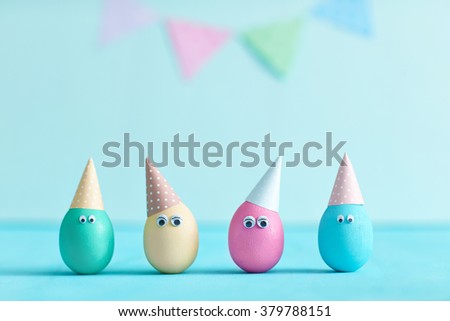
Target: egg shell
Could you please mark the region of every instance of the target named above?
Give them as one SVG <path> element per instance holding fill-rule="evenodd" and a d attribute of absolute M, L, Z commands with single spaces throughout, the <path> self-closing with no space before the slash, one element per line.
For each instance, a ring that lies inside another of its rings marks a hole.
<path fill-rule="evenodd" d="M 373 230 L 371 222 L 363 205 L 346 204 L 342 205 L 328 206 L 320 221 L 318 236 L 318 240 L 320 255 L 327 265 L 336 271 L 345 272 L 352 272 L 358 270 L 367 262 L 371 255 L 373 247 Z M 345 220 L 341 223 L 337 222 L 339 215 L 343 215 Z M 348 215 L 352 215 L 354 219 L 351 223 L 347 221 Z"/>
<path fill-rule="evenodd" d="M 151 265 L 161 273 L 180 273 L 187 269 L 194 261 L 197 255 L 199 243 L 198 230 L 197 224 L 193 215 L 189 209 L 181 202 L 177 205 L 169 208 L 157 214 L 152 215 L 147 218 L 144 229 L 144 248 L 146 256 Z M 162 214 L 168 216 L 168 221 L 166 225 L 161 227 L 157 223 L 157 218 Z M 175 227 L 171 223 L 171 218 L 175 215 L 180 216 L 183 220 L 181 225 Z"/>
<path fill-rule="evenodd" d="M 282 256 L 284 245 L 284 233 L 282 223 L 278 213 L 267 209 L 249 202 L 244 202 L 236 211 L 231 221 L 228 236 L 228 242 L 230 254 L 234 262 L 242 269 L 247 272 L 256 273 L 266 272 L 275 266 Z M 253 216 L 256 222 L 259 216 L 266 216 L 270 222 L 267 228 L 260 228 L 257 224 L 252 228 L 246 228 L 243 223 L 245 217 Z"/>
<path fill-rule="evenodd" d="M 59 241 L 60 254 L 65 264 L 73 271 L 79 274 L 94 274 L 103 270 L 110 263 L 114 250 L 114 235 L 112 223 L 104 210 L 98 210 L 78 208 L 73 208 L 68 211 L 63 220 L 60 228 Z M 84 224 L 80 223 L 80 217 L 84 215 L 87 221 Z M 95 223 L 90 223 L 88 219 L 92 214 L 95 218 Z"/>

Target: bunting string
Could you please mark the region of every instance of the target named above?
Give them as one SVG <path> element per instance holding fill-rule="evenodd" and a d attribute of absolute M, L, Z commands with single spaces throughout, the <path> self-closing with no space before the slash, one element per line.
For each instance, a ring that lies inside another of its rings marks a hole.
<path fill-rule="evenodd" d="M 214 56 L 221 49 L 232 39 L 233 32 L 221 27 L 206 25 L 201 23 L 167 17 L 163 22 L 179 64 L 181 76 L 187 80 L 192 79 Z M 297 18 L 284 20 L 249 29 L 239 35 L 244 45 L 255 58 L 275 76 L 284 77 L 292 68 L 297 50 L 297 44 L 306 19 Z M 153 25 L 158 19 L 157 13 L 140 0 L 104 0 L 99 40 L 101 44 L 107 45 L 148 26 Z M 311 15 L 319 20 L 324 21 L 340 30 L 367 38 L 373 35 L 370 10 L 368 0 L 321 0 L 311 11 Z"/>

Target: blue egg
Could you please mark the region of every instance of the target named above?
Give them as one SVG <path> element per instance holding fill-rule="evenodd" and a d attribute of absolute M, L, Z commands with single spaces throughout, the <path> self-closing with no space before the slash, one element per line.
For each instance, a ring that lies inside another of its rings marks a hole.
<path fill-rule="evenodd" d="M 365 264 L 371 255 L 373 247 L 373 230 L 371 222 L 363 205 L 344 204 L 340 205 L 328 206 L 320 221 L 318 237 L 319 249 L 322 258 L 328 266 L 337 271 L 344 272 L 352 272 L 357 270 Z"/>
<path fill-rule="evenodd" d="M 71 208 L 65 216 L 61 225 L 59 241 L 60 247 L 60 253 L 64 262 L 70 269 L 79 274 L 93 274 L 98 273 L 104 269 L 109 263 L 113 255 L 114 247 L 114 235 L 112 223 L 104 210 L 99 210 L 79 208 Z"/>

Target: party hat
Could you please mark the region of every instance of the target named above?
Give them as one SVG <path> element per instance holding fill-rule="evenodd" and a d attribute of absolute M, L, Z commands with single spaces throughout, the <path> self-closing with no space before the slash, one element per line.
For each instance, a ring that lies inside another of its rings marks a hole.
<path fill-rule="evenodd" d="M 340 165 L 340 166 L 334 185 L 333 189 L 328 205 L 353 204 L 364 204 L 364 200 L 361 193 L 356 177 L 353 167 L 346 153 Z"/>
<path fill-rule="evenodd" d="M 82 177 L 80 181 L 76 192 L 71 205 L 70 208 L 84 208 L 89 209 L 104 210 L 103 202 L 97 175 L 96 170 L 92 158 L 90 158 L 86 166 Z"/>
<path fill-rule="evenodd" d="M 280 180 L 281 175 L 282 159 L 281 155 L 276 161 L 267 171 L 250 193 L 247 198 L 246 201 L 273 211 L 278 212 L 279 202 Z"/>
<path fill-rule="evenodd" d="M 146 174 L 147 196 L 147 216 L 151 216 L 180 203 L 181 201 L 177 194 L 173 190 L 173 189 L 164 177 L 156 167 L 147 158 L 146 163 Z"/>

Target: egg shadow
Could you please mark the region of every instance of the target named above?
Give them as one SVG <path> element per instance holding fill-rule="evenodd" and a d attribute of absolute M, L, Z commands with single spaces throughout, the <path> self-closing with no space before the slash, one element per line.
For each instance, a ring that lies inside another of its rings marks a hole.
<path fill-rule="evenodd" d="M 309 268 L 275 268 L 271 270 L 266 272 L 258 273 L 247 272 L 242 270 L 238 268 L 222 269 L 216 269 L 203 269 L 189 270 L 183 273 L 184 274 L 207 275 L 262 275 L 267 274 L 265 275 L 288 274 L 333 274 L 338 273 L 333 270 L 329 269 L 325 269 L 315 268 L 317 269 Z"/>
<path fill-rule="evenodd" d="M 199 275 L 261 275 L 265 274 L 269 275 L 284 274 L 333 274 L 340 273 L 329 269 L 290 268 L 278 268 L 262 273 L 249 273 L 237 268 L 223 269 L 224 268 L 198 269 L 193 269 L 177 274 L 165 274 L 152 269 L 106 269 L 100 273 L 84 275 L 82 274 L 78 274 L 68 269 L 61 270 L 55 269 L 46 269 L 36 270 L 20 268 L 4 268 L 0 268 L 0 276 L 22 276 L 26 277 L 28 276 L 63 277 L 74 276 L 78 277 L 103 276 L 159 276 L 163 277 L 168 276 Z"/>
<path fill-rule="evenodd" d="M 310 268 L 278 268 L 280 269 L 275 269 L 268 272 L 268 273 L 279 274 L 333 274 L 337 273 L 335 271 L 330 269 Z"/>
<path fill-rule="evenodd" d="M 61 270 L 36 270 L 20 268 L 1 268 L 0 271 L 0 277 L 3 276 L 17 276 L 15 277 L 22 276 L 56 276 L 66 276 L 75 275 L 72 271 L 68 270 L 67 271 Z"/>
<path fill-rule="evenodd" d="M 247 273 L 239 269 L 234 269 L 232 268 L 228 269 L 216 268 L 212 268 L 210 269 L 194 269 L 186 271 L 185 274 L 202 275 L 234 275 L 245 274 Z"/>
<path fill-rule="evenodd" d="M 159 275 L 162 274 L 154 270 L 148 269 L 132 269 L 116 270 L 118 269 L 110 270 L 106 269 L 96 274 L 78 274 L 74 272 L 69 269 L 38 269 L 10 268 L 0 268 L 0 277 L 5 276 L 17 277 L 21 276 L 26 277 L 28 276 L 33 277 L 45 276 L 46 277 L 66 277 L 70 276 L 83 277 L 97 276 L 128 275 Z"/>

